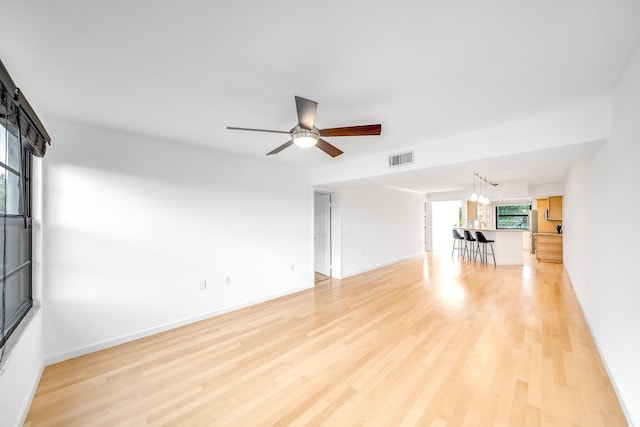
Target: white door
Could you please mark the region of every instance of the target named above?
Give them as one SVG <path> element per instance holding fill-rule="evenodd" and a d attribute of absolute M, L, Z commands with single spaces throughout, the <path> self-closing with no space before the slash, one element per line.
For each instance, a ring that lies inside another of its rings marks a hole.
<path fill-rule="evenodd" d="M 331 226 L 330 217 L 331 199 L 331 195 L 327 193 L 315 193 L 314 214 L 314 236 L 315 264 L 314 268 L 316 272 L 327 276 L 331 276 L 331 246 L 330 242 Z"/>

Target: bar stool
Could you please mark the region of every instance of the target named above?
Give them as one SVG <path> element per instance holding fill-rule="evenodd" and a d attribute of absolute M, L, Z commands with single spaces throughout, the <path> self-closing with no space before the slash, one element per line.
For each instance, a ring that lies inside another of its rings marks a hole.
<path fill-rule="evenodd" d="M 471 260 L 471 250 L 474 254 L 474 261 L 476 260 L 476 256 L 480 253 L 479 245 L 476 240 L 472 235 L 470 231 L 464 229 L 464 237 L 465 241 L 464 254 L 463 256 L 467 254 L 469 255 L 469 259 Z"/>
<path fill-rule="evenodd" d="M 482 262 L 487 263 L 487 259 L 488 255 L 487 250 L 487 245 L 489 245 L 491 249 L 491 253 L 495 266 L 496 264 L 493 245 L 495 241 L 486 239 L 483 233 L 479 231 L 476 231 L 476 237 L 478 242 L 478 246 L 482 245 L 482 249 L 480 253 Z"/>
<path fill-rule="evenodd" d="M 456 250 L 458 250 L 458 257 L 462 256 L 464 248 L 463 249 L 463 244 L 465 239 L 459 233 L 456 229 L 452 229 L 453 235 L 453 239 L 452 258 L 455 251 Z"/>

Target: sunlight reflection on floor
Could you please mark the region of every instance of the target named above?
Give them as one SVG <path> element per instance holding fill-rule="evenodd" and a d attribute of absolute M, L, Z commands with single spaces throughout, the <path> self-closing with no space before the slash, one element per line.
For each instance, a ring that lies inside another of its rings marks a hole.
<path fill-rule="evenodd" d="M 431 253 L 431 258 L 425 256 L 423 267 L 423 276 L 426 283 L 435 283 L 435 290 L 442 302 L 450 308 L 458 308 L 462 307 L 462 302 L 466 299 L 467 295 L 466 286 L 458 280 L 463 267 L 457 257 L 452 258 L 451 262 L 447 262 L 448 254 L 437 253 Z M 438 265 L 437 273 L 432 271 L 430 259 L 432 263 L 437 261 Z"/>

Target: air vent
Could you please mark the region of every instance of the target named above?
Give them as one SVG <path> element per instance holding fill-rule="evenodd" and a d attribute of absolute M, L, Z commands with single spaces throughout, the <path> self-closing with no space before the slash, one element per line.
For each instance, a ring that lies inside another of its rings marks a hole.
<path fill-rule="evenodd" d="M 409 151 L 411 152 L 407 152 L 389 156 L 389 167 L 395 167 L 414 163 L 414 151 Z"/>

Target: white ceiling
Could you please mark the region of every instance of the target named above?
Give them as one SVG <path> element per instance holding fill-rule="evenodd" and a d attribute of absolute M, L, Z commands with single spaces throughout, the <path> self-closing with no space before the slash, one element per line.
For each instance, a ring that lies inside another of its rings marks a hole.
<path fill-rule="evenodd" d="M 321 128 L 382 122 L 384 132 L 380 137 L 330 138 L 346 154 L 333 160 L 319 150 L 304 150 L 294 146 L 268 160 L 314 167 L 423 142 L 601 98 L 611 93 L 640 37 L 640 2 L 633 0 L 514 1 L 510 0 L 453 1 L 381 1 L 343 0 L 339 2 L 288 0 L 273 2 L 254 0 L 113 0 L 96 2 L 83 0 L 33 1 L 1 0 L 0 57 L 41 115 L 62 118 L 241 154 L 259 157 L 287 140 L 287 135 L 227 131 L 226 126 L 289 130 L 296 122 L 294 94 L 318 101 L 317 126 Z M 505 179 L 517 181 L 524 165 Z"/>

